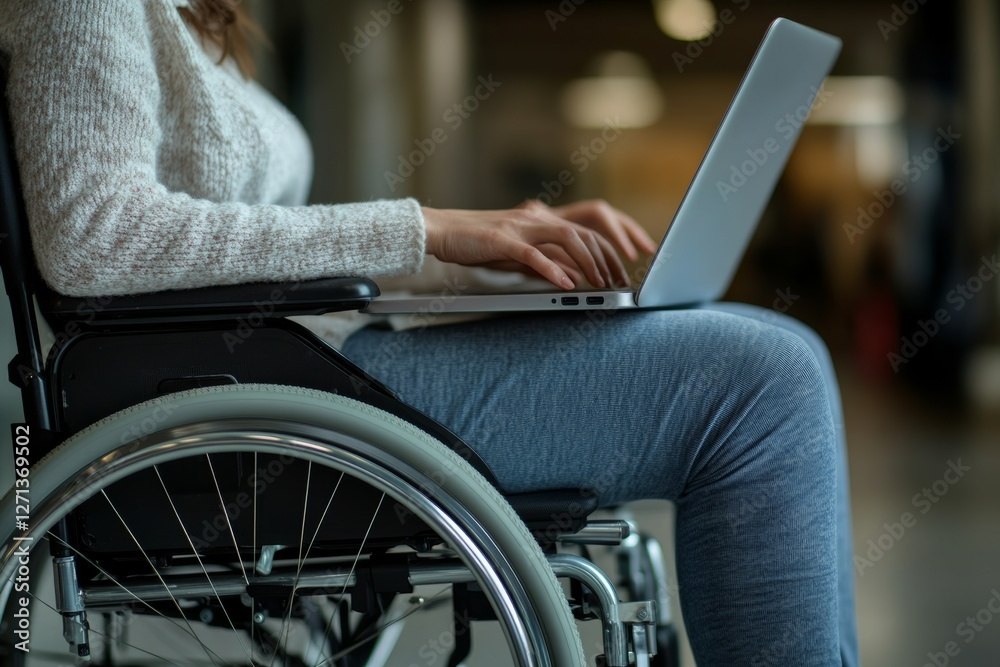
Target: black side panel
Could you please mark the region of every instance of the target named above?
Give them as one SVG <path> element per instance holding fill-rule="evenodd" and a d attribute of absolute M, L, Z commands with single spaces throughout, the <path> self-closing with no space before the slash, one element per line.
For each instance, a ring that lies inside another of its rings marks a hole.
<path fill-rule="evenodd" d="M 286 320 L 276 320 L 258 329 L 240 328 L 234 323 L 204 324 L 198 327 L 151 330 L 136 329 L 79 335 L 64 346 L 53 367 L 53 398 L 60 430 L 69 435 L 119 410 L 165 394 L 172 389 L 230 383 L 264 383 L 306 387 L 344 395 L 376 406 L 417 426 L 451 447 L 496 486 L 496 479 L 483 460 L 455 434 L 420 412 L 396 399 L 390 391 L 303 327 Z"/>

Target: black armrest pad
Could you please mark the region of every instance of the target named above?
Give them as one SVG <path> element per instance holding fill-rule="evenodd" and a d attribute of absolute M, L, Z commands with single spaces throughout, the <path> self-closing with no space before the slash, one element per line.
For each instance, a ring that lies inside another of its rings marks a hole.
<path fill-rule="evenodd" d="M 66 297 L 43 287 L 38 290 L 37 297 L 41 311 L 49 320 L 99 322 L 230 319 L 259 314 L 265 318 L 298 315 L 317 315 L 329 312 L 362 309 L 380 293 L 377 284 L 365 278 L 326 278 L 295 283 L 260 283 L 166 291 L 146 294 L 109 297 Z"/>

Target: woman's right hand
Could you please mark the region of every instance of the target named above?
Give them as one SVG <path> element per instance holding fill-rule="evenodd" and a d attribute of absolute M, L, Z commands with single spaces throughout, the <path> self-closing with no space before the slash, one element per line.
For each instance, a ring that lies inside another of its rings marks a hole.
<path fill-rule="evenodd" d="M 426 231 L 426 250 L 440 260 L 468 266 L 485 266 L 491 268 L 519 271 L 541 277 L 564 289 L 571 289 L 585 279 L 597 287 L 627 286 L 629 281 L 627 272 L 611 242 L 599 232 L 555 214 L 552 210 L 540 205 L 529 205 L 522 208 L 496 211 L 447 210 L 423 208 Z"/>

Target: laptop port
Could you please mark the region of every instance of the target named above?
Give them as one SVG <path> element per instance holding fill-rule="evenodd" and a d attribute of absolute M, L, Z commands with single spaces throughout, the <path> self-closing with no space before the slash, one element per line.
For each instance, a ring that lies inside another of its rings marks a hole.
<path fill-rule="evenodd" d="M 562 297 L 561 302 L 563 306 L 575 306 L 579 305 L 579 297 Z"/>
<path fill-rule="evenodd" d="M 586 300 L 587 305 L 603 305 L 605 302 L 605 298 L 601 296 L 588 296 Z"/>

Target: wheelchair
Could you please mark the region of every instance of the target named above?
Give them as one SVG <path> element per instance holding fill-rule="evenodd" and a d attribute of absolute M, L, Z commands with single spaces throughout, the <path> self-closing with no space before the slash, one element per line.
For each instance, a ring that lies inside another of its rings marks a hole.
<path fill-rule="evenodd" d="M 14 426 L 15 485 L 0 502 L 0 619 L 0 662 L 7 664 L 183 665 L 324 666 L 426 664 L 669 666 L 679 664 L 659 546 L 621 519 L 592 520 L 600 498 L 580 488 L 505 496 L 484 461 L 455 434 L 398 399 L 393 392 L 290 317 L 363 308 L 379 290 L 369 280 L 340 278 L 288 284 L 218 287 L 109 298 L 68 298 L 46 288 L 34 268 L 6 104 L 0 111 L 0 256 L 18 352 L 9 365 L 9 380 L 20 388 L 26 423 Z M 450 597 L 452 614 L 438 641 L 423 644 L 415 654 L 389 657 L 400 628 L 415 612 L 445 605 Z M 472 650 L 472 634 L 481 632 L 479 620 L 497 623 L 507 655 Z M 622 602 L 614 581 L 586 556 L 596 544 L 615 548 Z M 579 630 L 586 620 L 600 622 L 599 641 L 585 653 Z M 39 341 L 44 319 L 56 336 L 46 356 Z"/>

